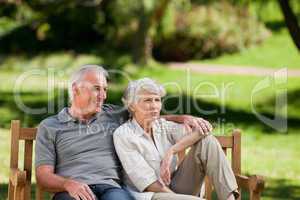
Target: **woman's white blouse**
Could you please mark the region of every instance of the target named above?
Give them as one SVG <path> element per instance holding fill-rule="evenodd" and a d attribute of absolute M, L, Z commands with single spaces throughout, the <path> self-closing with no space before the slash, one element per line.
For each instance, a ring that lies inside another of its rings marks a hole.
<path fill-rule="evenodd" d="M 137 200 L 151 200 L 153 193 L 151 192 L 143 192 L 147 187 L 159 179 L 160 173 L 160 163 L 168 149 L 184 136 L 186 132 L 184 126 L 161 118 L 157 120 L 153 123 L 153 136 L 155 144 L 149 135 L 147 135 L 135 119 L 130 120 L 118 128 L 116 130 L 114 134 L 114 142 L 116 151 L 124 169 L 124 182 L 126 186 L 132 193 Z M 171 169 L 172 173 L 176 168 L 177 158 L 175 155 L 172 161 Z"/>

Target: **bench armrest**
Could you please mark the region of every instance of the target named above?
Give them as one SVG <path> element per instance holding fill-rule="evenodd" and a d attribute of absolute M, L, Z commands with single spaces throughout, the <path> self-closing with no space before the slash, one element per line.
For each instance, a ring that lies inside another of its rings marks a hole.
<path fill-rule="evenodd" d="M 263 177 L 261 176 L 255 175 L 249 176 L 249 177 L 238 174 L 235 174 L 235 175 L 239 188 L 244 189 L 246 189 L 250 194 L 250 200 L 253 199 L 260 199 L 261 194 L 264 189 L 265 181 Z"/>
<path fill-rule="evenodd" d="M 26 172 L 24 171 L 19 170 L 21 169 L 10 169 L 10 172 L 9 179 L 13 186 L 21 186 L 25 185 L 26 181 Z"/>

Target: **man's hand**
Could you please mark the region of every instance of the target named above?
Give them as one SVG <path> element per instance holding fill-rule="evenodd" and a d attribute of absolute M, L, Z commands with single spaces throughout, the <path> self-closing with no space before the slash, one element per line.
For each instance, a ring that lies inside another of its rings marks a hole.
<path fill-rule="evenodd" d="M 65 190 L 69 193 L 69 195 L 77 200 L 96 200 L 95 196 L 87 184 L 85 184 L 69 179 L 65 181 L 64 186 Z"/>
<path fill-rule="evenodd" d="M 166 154 L 162 161 L 161 160 L 160 171 L 160 178 L 163 182 L 165 185 L 169 185 L 171 181 L 171 169 L 170 169 L 172 161 L 173 156 L 172 149 L 170 149 Z"/>
<path fill-rule="evenodd" d="M 198 131 L 203 135 L 208 135 L 213 129 L 212 125 L 206 120 L 205 120 L 202 118 L 195 117 L 190 115 L 183 115 L 183 123 L 188 133 L 191 133 L 193 131 Z"/>

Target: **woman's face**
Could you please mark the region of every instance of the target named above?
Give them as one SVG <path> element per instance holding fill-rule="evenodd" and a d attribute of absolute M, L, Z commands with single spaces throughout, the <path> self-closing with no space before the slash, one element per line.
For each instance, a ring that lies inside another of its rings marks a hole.
<path fill-rule="evenodd" d="M 142 92 L 137 95 L 139 95 L 139 99 L 136 103 L 131 106 L 131 109 L 133 113 L 134 118 L 143 123 L 147 124 L 152 122 L 159 118 L 162 105 L 160 95 L 148 92 Z"/>

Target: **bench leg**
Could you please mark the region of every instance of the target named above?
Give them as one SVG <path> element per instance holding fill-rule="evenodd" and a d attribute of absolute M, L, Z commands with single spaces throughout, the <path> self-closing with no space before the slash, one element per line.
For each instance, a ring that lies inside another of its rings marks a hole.
<path fill-rule="evenodd" d="M 9 180 L 8 191 L 8 200 L 14 200 L 14 188 L 10 181 Z"/>

